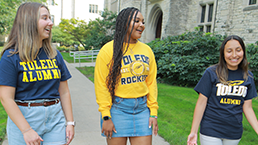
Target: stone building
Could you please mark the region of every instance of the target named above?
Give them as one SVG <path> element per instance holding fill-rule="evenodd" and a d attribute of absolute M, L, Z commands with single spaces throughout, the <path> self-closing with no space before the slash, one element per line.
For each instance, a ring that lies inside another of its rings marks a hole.
<path fill-rule="evenodd" d="M 157 38 L 164 38 L 168 36 L 175 35 L 179 35 L 185 32 L 189 31 L 193 31 L 196 27 L 200 27 L 200 31 L 209 32 L 225 35 L 231 35 L 233 34 L 238 35 L 244 39 L 246 43 L 253 43 L 258 41 L 258 5 L 257 0 L 105 0 L 104 7 L 110 10 L 117 12 L 121 11 L 123 8 L 132 6 L 139 8 L 144 17 L 146 22 L 145 26 L 146 28 L 142 36 L 141 40 L 144 42 L 149 42 Z"/>

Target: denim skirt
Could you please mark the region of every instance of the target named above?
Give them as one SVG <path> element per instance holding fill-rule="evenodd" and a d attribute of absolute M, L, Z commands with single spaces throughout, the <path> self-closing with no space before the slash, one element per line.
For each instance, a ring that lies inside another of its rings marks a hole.
<path fill-rule="evenodd" d="M 152 135 L 152 128 L 149 128 L 149 120 L 150 112 L 148 107 L 147 106 L 147 96 L 143 96 L 145 97 L 135 98 L 125 98 L 115 97 L 115 100 L 112 106 L 110 111 L 111 113 L 111 119 L 114 124 L 117 133 L 113 132 L 112 137 L 126 137 L 145 136 Z M 101 129 L 103 121 L 101 118 Z M 103 132 L 101 136 L 105 136 Z"/>

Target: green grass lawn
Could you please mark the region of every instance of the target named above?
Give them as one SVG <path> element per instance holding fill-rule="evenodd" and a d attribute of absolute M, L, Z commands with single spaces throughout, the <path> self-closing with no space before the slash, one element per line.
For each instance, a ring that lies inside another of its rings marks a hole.
<path fill-rule="evenodd" d="M 62 55 L 65 60 L 69 63 L 74 63 L 74 61 L 73 56 L 72 58 L 69 54 L 69 52 L 61 52 Z M 92 62 L 91 58 L 87 59 L 81 59 L 80 61 L 81 63 L 88 62 Z M 79 63 L 79 61 L 77 58 L 76 63 Z M 96 59 L 92 60 L 95 61 L 95 60 Z"/>
<path fill-rule="evenodd" d="M 95 67 L 76 67 L 81 73 L 82 71 L 82 75 L 83 73 L 87 78 L 93 82 L 94 82 L 94 72 L 93 74 L 94 70 Z"/>
<path fill-rule="evenodd" d="M 5 138 L 6 130 L 7 115 L 1 103 L 0 104 L 0 143 L 1 145 L 4 138 Z"/>
<path fill-rule="evenodd" d="M 161 136 L 172 145 L 185 145 L 187 141 L 187 138 L 190 132 L 191 128 L 193 114 L 196 102 L 198 98 L 198 94 L 191 88 L 181 87 L 158 83 L 158 100 L 159 106 L 158 115 L 159 135 Z M 256 145 L 258 141 L 257 135 L 250 125 L 247 121 L 245 116 L 243 122 L 244 131 L 243 136 L 239 144 L 240 145 Z M 78 68 L 84 75 L 91 78 L 92 81 L 94 76 L 94 67 L 82 67 Z M 256 116 L 258 116 L 258 100 L 253 98 L 253 107 L 256 112 Z M 199 142 L 198 140 L 198 144 L 200 144 Z"/>
<path fill-rule="evenodd" d="M 0 143 L 1 145 L 4 138 L 5 138 L 6 130 L 7 115 L 1 103 L 0 104 Z M 1 52 L 3 48 L 1 45 L 0 48 L 0 52 Z M 0 57 L 1 59 L 1 54 Z"/>

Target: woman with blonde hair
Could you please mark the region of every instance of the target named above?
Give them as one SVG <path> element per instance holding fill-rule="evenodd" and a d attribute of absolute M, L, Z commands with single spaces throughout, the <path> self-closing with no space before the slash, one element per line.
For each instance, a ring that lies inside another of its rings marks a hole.
<path fill-rule="evenodd" d="M 17 11 L 13 26 L 6 44 L 1 55 L 2 56 L 0 66 L 0 96 L 1 102 L 8 115 L 7 128 L 7 134 L 9 145 L 25 144 L 30 145 L 50 144 L 52 145 L 69 144 L 72 140 L 74 136 L 74 122 L 70 94 L 68 87 L 67 81 L 71 76 L 66 66 L 60 53 L 51 47 L 51 29 L 53 25 L 48 8 L 42 4 L 38 3 L 31 3 L 30 2 L 21 4 Z"/>

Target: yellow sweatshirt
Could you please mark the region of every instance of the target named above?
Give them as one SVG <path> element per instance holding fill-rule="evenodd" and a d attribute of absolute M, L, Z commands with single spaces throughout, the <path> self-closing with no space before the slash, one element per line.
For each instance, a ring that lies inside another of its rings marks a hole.
<path fill-rule="evenodd" d="M 130 44 L 127 52 L 123 57 L 122 61 L 121 74 L 121 78 L 119 82 L 115 91 L 115 96 L 123 98 L 136 98 L 141 97 L 147 95 L 147 105 L 150 110 L 150 115 L 157 116 L 158 103 L 157 102 L 157 85 L 156 81 L 157 69 L 155 57 L 151 48 L 147 45 L 139 41 L 135 44 Z M 106 78 L 109 73 L 109 63 L 112 58 L 113 54 L 113 41 L 110 41 L 102 47 L 98 54 L 95 67 L 94 80 L 96 99 L 99 106 L 99 110 L 103 117 L 107 116 L 111 117 L 110 111 L 112 104 L 112 99 L 110 94 L 106 85 Z"/>

